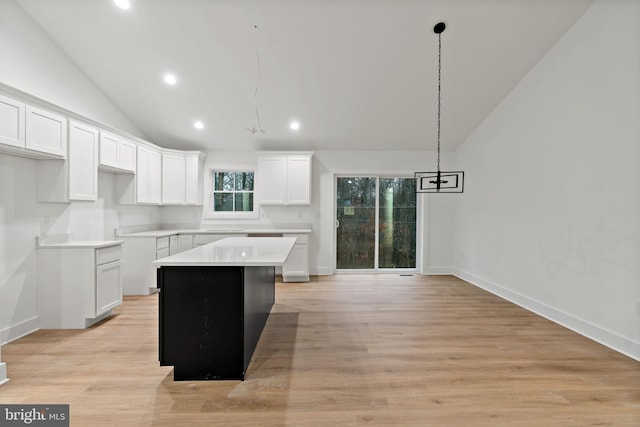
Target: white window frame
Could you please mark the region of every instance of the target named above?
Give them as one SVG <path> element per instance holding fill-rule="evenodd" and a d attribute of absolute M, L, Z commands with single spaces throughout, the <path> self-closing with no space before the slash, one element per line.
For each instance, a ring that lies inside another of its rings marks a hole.
<path fill-rule="evenodd" d="M 242 168 L 235 167 L 231 168 L 225 167 L 213 167 L 208 169 L 207 176 L 207 186 L 206 188 L 208 204 L 205 218 L 214 219 L 252 219 L 259 218 L 259 206 L 256 179 L 258 175 L 255 169 L 250 167 Z M 226 211 L 222 212 L 214 211 L 213 197 L 214 173 L 216 172 L 250 172 L 254 174 L 253 207 L 253 211 L 237 212 L 232 212 Z"/>

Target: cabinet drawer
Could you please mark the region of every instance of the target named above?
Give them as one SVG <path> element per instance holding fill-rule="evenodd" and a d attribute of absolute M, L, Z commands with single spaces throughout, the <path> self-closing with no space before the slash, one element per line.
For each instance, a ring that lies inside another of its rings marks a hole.
<path fill-rule="evenodd" d="M 121 245 L 109 246 L 111 247 L 100 248 L 96 249 L 96 265 L 100 265 L 115 261 L 121 260 Z"/>
<path fill-rule="evenodd" d="M 309 238 L 308 234 L 284 234 L 283 237 L 293 237 L 297 238 L 296 243 L 297 244 L 308 244 L 309 240 Z"/>
<path fill-rule="evenodd" d="M 160 250 L 165 248 L 169 248 L 169 236 L 164 237 L 158 238 L 157 237 L 156 250 Z"/>

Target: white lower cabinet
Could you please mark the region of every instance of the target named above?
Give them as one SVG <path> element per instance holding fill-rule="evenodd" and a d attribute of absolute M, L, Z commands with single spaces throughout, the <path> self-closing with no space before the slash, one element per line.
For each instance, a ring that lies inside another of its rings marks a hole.
<path fill-rule="evenodd" d="M 123 289 L 124 295 L 148 295 L 157 291 L 157 270 L 152 263 L 157 259 L 163 258 L 177 252 L 179 243 L 178 235 L 172 235 L 168 236 L 133 236 L 135 237 L 121 236 L 116 237 L 125 242 L 123 250 Z"/>
<path fill-rule="evenodd" d="M 38 267 L 37 278 L 38 312 L 41 329 L 83 329 L 111 315 L 113 309 L 122 303 L 122 268 L 121 264 L 122 248 L 119 242 L 103 247 L 97 247 L 90 245 L 77 244 L 45 246 L 39 246 L 37 250 L 37 261 Z"/>
<path fill-rule="evenodd" d="M 309 240 L 307 234 L 283 234 L 283 237 L 297 237 L 296 243 L 282 268 L 283 282 L 305 282 L 309 281 L 309 254 L 308 256 Z"/>
<path fill-rule="evenodd" d="M 179 251 L 179 242 L 178 235 L 173 235 L 169 237 L 169 254 L 172 255 L 177 254 Z"/>
<path fill-rule="evenodd" d="M 193 240 L 194 236 L 190 234 L 182 234 L 178 235 L 178 252 L 182 252 L 193 248 Z"/>

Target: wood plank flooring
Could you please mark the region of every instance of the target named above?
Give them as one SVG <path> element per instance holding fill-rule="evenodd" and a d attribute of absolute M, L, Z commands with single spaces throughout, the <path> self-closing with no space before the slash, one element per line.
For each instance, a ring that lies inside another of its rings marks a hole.
<path fill-rule="evenodd" d="M 157 353 L 157 296 L 128 297 L 112 318 L 87 330 L 60 331 L 42 330 L 2 347 L 2 358 L 7 364 L 10 381 L 0 388 L 0 403 L 70 403 L 71 426 L 381 426 L 408 425 L 431 426 L 640 426 L 640 363 L 617 353 L 451 276 L 340 275 L 313 278 L 309 284 L 277 283 L 275 303 L 244 382 L 173 382 L 171 367 L 159 367 Z"/>

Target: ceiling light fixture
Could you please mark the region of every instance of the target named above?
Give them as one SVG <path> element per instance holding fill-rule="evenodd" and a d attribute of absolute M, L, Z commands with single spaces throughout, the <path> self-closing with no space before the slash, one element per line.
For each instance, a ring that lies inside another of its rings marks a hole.
<path fill-rule="evenodd" d="M 257 102 L 257 96 L 260 86 L 260 72 L 261 74 L 260 59 L 257 38 L 257 33 L 258 29 L 257 25 L 254 25 L 254 29 L 256 49 L 257 69 L 257 84 L 254 93 L 254 106 L 256 118 L 257 123 L 249 128 L 243 128 L 252 133 L 250 134 L 254 135 L 258 132 L 265 133 L 267 132 L 261 127 L 260 119 Z"/>
<path fill-rule="evenodd" d="M 177 83 L 177 79 L 175 75 L 170 73 L 168 73 L 164 75 L 163 80 L 168 84 L 173 86 L 174 85 Z"/>
<path fill-rule="evenodd" d="M 291 121 L 289 126 L 291 130 L 292 130 L 296 131 L 300 129 L 300 124 L 299 122 L 294 120 L 295 121 Z"/>
<path fill-rule="evenodd" d="M 114 0 L 114 3 L 120 8 L 126 10 L 130 8 L 130 4 L 129 0 Z"/>
<path fill-rule="evenodd" d="M 446 27 L 445 23 L 441 22 L 434 26 L 433 30 L 438 36 L 438 87 L 437 110 L 437 170 L 434 172 L 415 172 L 416 184 L 416 192 L 421 193 L 463 193 L 464 171 L 450 171 L 444 172 L 440 170 L 440 150 L 441 118 L 441 61 L 442 47 L 441 36 Z"/>
<path fill-rule="evenodd" d="M 201 121 L 195 121 L 193 125 L 195 128 L 200 130 L 204 129 L 204 123 Z"/>

